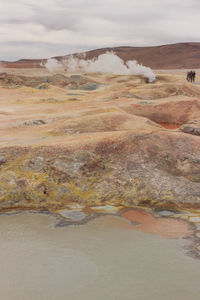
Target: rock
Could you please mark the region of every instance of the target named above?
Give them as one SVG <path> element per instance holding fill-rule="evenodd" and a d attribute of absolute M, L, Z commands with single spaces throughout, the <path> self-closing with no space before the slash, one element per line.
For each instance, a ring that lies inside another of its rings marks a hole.
<path fill-rule="evenodd" d="M 64 87 L 68 85 L 70 81 L 69 81 L 68 77 L 64 76 L 66 75 L 60 74 L 57 74 L 47 77 L 47 82 L 50 84 L 57 86 Z"/>
<path fill-rule="evenodd" d="M 198 136 L 200 136 L 200 120 L 196 120 L 196 122 L 193 121 L 193 122 L 189 124 L 185 124 L 181 127 L 180 128 L 180 129 L 182 132 Z"/>
<path fill-rule="evenodd" d="M 79 222 L 85 219 L 88 216 L 85 213 L 79 210 L 61 210 L 57 212 L 63 217 L 69 219 L 74 222 Z"/>
<path fill-rule="evenodd" d="M 95 83 L 86 83 L 88 84 L 81 85 L 80 88 L 82 90 L 88 91 L 92 91 L 98 89 L 99 88 L 99 84 Z"/>
<path fill-rule="evenodd" d="M 46 124 L 46 121 L 42 120 L 38 119 L 40 120 L 33 120 L 25 121 L 23 124 L 23 125 L 28 126 L 42 125 Z"/>
<path fill-rule="evenodd" d="M 116 214 L 122 207 L 106 205 L 104 206 L 96 206 L 92 207 L 92 210 L 99 212 L 112 214 Z"/>
<path fill-rule="evenodd" d="M 83 167 L 83 163 L 81 162 L 77 162 L 69 161 L 67 162 L 63 160 L 57 159 L 56 159 L 53 165 L 54 167 L 60 171 L 65 173 L 69 173 L 72 174 L 70 173 L 76 174 L 79 170 L 82 165 Z"/>
<path fill-rule="evenodd" d="M 190 217 L 189 220 L 190 222 L 199 223 L 200 223 L 200 217 L 196 217 L 198 216 L 194 217 Z"/>
<path fill-rule="evenodd" d="M 5 164 L 7 161 L 7 160 L 4 155 L 0 155 L 0 166 Z"/>
<path fill-rule="evenodd" d="M 48 89 L 48 84 L 42 84 L 38 86 L 35 88 L 39 90 Z"/>
<path fill-rule="evenodd" d="M 157 211 L 156 213 L 160 216 L 165 217 L 169 217 L 174 215 L 176 213 L 172 211 L 162 210 L 164 211 Z"/>
<path fill-rule="evenodd" d="M 45 161 L 43 157 L 39 156 L 38 157 L 34 157 L 30 159 L 26 165 L 28 168 L 36 171 L 41 171 L 45 165 Z"/>
<path fill-rule="evenodd" d="M 74 82 L 80 84 L 85 82 L 86 78 L 84 76 L 78 75 L 71 75 L 68 80 L 69 80 L 70 83 Z"/>

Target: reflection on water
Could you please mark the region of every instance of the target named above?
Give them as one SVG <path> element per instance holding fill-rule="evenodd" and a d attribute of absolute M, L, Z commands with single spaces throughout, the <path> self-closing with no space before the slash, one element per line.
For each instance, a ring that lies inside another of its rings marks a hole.
<path fill-rule="evenodd" d="M 6 216 L 0 216 L 0 299 L 5 300 L 115 300 L 166 300 L 170 299 L 181 300 L 199 300 L 200 290 L 199 280 L 200 276 L 200 262 L 184 255 L 177 240 L 170 240 L 157 236 L 133 230 L 127 220 L 112 216 L 105 216 L 94 220 L 87 225 L 53 228 L 54 218 L 49 216 L 37 214 L 25 214 Z"/>

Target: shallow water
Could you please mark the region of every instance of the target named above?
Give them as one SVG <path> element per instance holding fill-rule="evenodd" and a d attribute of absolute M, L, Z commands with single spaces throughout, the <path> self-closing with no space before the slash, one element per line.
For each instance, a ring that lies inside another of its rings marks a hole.
<path fill-rule="evenodd" d="M 199 280 L 200 276 L 200 262 L 185 255 L 179 241 L 166 239 L 158 236 L 134 230 L 127 220 L 112 216 L 104 216 L 91 221 L 88 225 L 54 228 L 55 218 L 46 215 L 25 213 L 20 215 L 0 216 L 0 299 L 9 300 L 100 300 L 166 300 L 170 299 L 181 300 L 199 300 L 200 290 Z"/>

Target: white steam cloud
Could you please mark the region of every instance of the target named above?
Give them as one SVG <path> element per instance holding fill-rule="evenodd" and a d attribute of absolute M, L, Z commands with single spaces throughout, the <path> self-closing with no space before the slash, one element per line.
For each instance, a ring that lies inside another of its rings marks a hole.
<path fill-rule="evenodd" d="M 44 66 L 46 67 L 48 71 L 52 73 L 55 72 L 64 71 L 65 69 L 63 64 L 59 63 L 56 59 L 52 58 L 51 58 L 49 59 L 48 59 Z M 43 64 L 40 65 L 43 66 Z"/>
<path fill-rule="evenodd" d="M 137 61 L 127 61 L 126 63 L 119 57 L 115 53 L 111 52 L 106 52 L 105 54 L 99 55 L 97 59 L 87 60 L 72 56 L 70 56 L 61 62 L 59 62 L 55 59 L 49 59 L 45 65 L 46 68 L 51 72 L 66 70 L 70 72 L 85 71 L 83 72 L 94 73 L 98 72 L 103 73 L 109 73 L 123 75 L 140 75 L 148 79 L 149 82 L 153 82 L 156 78 L 155 75 L 151 69 L 142 65 L 138 64 Z"/>

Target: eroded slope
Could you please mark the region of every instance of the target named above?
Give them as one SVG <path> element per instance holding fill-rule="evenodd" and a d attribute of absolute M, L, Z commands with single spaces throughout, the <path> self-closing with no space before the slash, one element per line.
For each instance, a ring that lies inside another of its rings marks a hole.
<path fill-rule="evenodd" d="M 0 89 L 0 132 L 1 136 L 0 145 L 0 209 L 21 208 L 54 209 L 67 207 L 75 202 L 85 206 L 104 204 L 122 205 L 143 204 L 159 207 L 200 207 L 200 138 L 196 135 L 181 132 L 177 127 L 200 119 L 200 87 L 186 82 L 183 75 L 159 75 L 157 81 L 151 84 L 146 84 L 144 79 L 139 77 L 98 74 L 61 74 L 52 76 L 48 74 L 38 74 L 36 81 L 33 77 L 22 75 L 26 77 L 20 84 L 13 85 L 7 81 Z M 42 81 L 43 85 L 45 78 L 54 78 L 54 80 L 46 80 L 44 89 L 22 83 Z M 164 129 L 163 125 L 176 125 L 173 130 Z M 17 75 L 13 73 L 7 77 L 12 78 Z M 63 85 L 63 78 L 69 83 Z"/>

